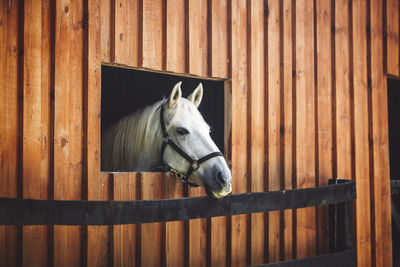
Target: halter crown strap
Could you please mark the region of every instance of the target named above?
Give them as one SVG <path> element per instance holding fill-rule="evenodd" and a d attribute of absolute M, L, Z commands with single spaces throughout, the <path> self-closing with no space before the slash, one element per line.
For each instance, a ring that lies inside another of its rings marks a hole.
<path fill-rule="evenodd" d="M 161 149 L 161 160 L 165 165 L 167 170 L 173 172 L 177 178 L 181 180 L 182 182 L 191 185 L 189 186 L 197 187 L 198 185 L 191 182 L 189 180 L 190 175 L 196 170 L 200 167 L 200 164 L 214 157 L 223 156 L 222 152 L 213 152 L 197 160 L 195 160 L 192 158 L 184 151 L 177 145 L 172 141 L 166 130 L 164 118 L 164 104 L 162 104 L 160 114 L 160 121 L 163 137 L 163 141 Z M 188 170 L 185 175 L 182 173 L 176 170 L 170 166 L 164 163 L 163 156 L 167 145 L 169 145 L 178 153 L 189 162 L 190 166 Z"/>

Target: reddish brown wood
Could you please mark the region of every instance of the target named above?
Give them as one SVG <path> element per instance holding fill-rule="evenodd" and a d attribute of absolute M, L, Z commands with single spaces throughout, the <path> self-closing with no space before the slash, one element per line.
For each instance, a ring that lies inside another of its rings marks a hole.
<path fill-rule="evenodd" d="M 85 108 L 86 106 L 85 123 L 86 147 L 85 154 L 85 181 L 87 181 L 87 200 L 109 200 L 110 191 L 109 175 L 100 173 L 100 153 L 101 135 L 100 131 L 101 125 L 99 118 L 101 118 L 101 57 L 106 55 L 101 53 L 102 49 L 101 28 L 97 26 L 101 24 L 101 1 L 97 0 L 91 0 L 87 2 L 88 18 L 88 26 L 86 40 L 87 61 L 86 65 L 87 83 L 84 94 Z M 88 266 L 108 266 L 110 261 L 110 253 L 109 249 L 110 235 L 108 226 L 87 226 L 87 237 L 86 258 Z"/>
<path fill-rule="evenodd" d="M 64 199 L 68 200 L 81 199 L 83 190 L 82 178 L 83 172 L 83 67 L 83 40 L 84 36 L 83 23 L 83 4 L 79 2 L 67 2 L 57 1 L 55 11 L 55 53 L 54 88 L 55 92 L 54 99 L 54 186 L 53 191 L 54 199 Z M 82 226 L 54 226 L 54 266 L 76 266 L 80 264 L 82 259 Z"/>
<path fill-rule="evenodd" d="M 283 93 L 283 101 L 282 105 L 284 133 L 283 138 L 283 162 L 284 189 L 293 189 L 293 117 L 293 88 L 292 84 L 293 78 L 293 58 L 292 51 L 293 35 L 292 22 L 293 16 L 292 12 L 293 8 L 291 0 L 284 0 L 282 4 L 283 15 L 282 20 L 283 42 L 283 79 L 282 83 Z M 283 258 L 286 260 L 292 259 L 293 255 L 293 226 L 293 214 L 292 210 L 284 210 L 283 227 L 283 243 L 284 253 Z"/>
<path fill-rule="evenodd" d="M 18 142 L 19 124 L 18 87 L 19 83 L 18 76 L 22 66 L 18 66 L 19 58 L 19 15 L 18 17 L 19 6 L 17 2 L 2 1 L 0 5 L 0 19 L 1 23 L 0 28 L 0 104 L 2 112 L 0 112 L 0 118 L 3 123 L 0 129 L 0 196 L 5 197 L 18 197 L 19 193 L 18 182 Z M 18 254 L 18 231 L 16 226 L 0 226 L 0 266 L 16 266 L 18 259 L 22 256 Z"/>
<path fill-rule="evenodd" d="M 247 29 L 247 5 L 246 1 L 231 1 L 230 11 L 231 17 L 231 45 L 231 68 L 230 72 L 232 79 L 232 167 L 233 193 L 241 193 L 247 191 L 248 171 L 248 158 L 247 154 L 248 134 L 248 119 L 247 111 L 249 110 L 247 104 L 248 98 L 248 80 Z M 239 215 L 231 217 L 231 260 L 231 266 L 242 266 L 246 265 L 247 249 L 247 215 Z"/>
<path fill-rule="evenodd" d="M 333 177 L 332 154 L 333 148 L 332 137 L 333 139 L 332 124 L 332 60 L 331 7 L 330 1 L 316 1 L 316 57 L 317 79 L 316 87 L 317 97 L 317 119 L 318 127 L 317 132 L 318 140 L 318 185 L 324 185 L 328 184 L 328 180 Z M 329 252 L 328 225 L 328 212 L 327 207 L 322 207 L 318 209 L 318 244 L 319 242 L 318 252 L 321 254 Z"/>
<path fill-rule="evenodd" d="M 211 52 L 210 62 L 211 76 L 223 78 L 228 77 L 228 1 L 216 0 L 212 0 L 210 10 L 211 8 L 211 43 L 209 49 Z M 210 258 L 211 266 L 227 266 L 227 218 L 225 217 L 211 218 L 210 231 L 211 247 L 210 249 L 211 253 Z M 230 143 L 225 145 L 225 159 L 228 159 Z M 225 131 L 229 132 L 230 127 L 225 127 Z M 230 96 L 225 98 L 226 104 L 229 100 Z M 230 109 L 225 111 L 227 114 L 231 112 Z M 226 140 L 224 141 L 228 142 L 230 141 Z"/>
<path fill-rule="evenodd" d="M 185 2 L 182 0 L 177 0 L 175 1 L 168 1 L 166 7 L 166 70 L 169 71 L 184 73 L 186 69 L 186 51 L 185 40 L 186 36 L 185 27 Z M 165 224 L 165 260 L 167 266 L 184 266 L 185 262 L 185 240 L 185 222 L 169 222 Z M 180 198 L 184 196 L 184 185 L 172 175 L 165 176 L 164 183 L 165 188 L 164 190 L 165 198 Z"/>
<path fill-rule="evenodd" d="M 151 68 L 161 70 L 163 66 L 163 59 L 164 61 L 163 52 L 163 4 L 161 0 L 143 0 L 143 19 L 142 23 L 143 31 L 142 36 L 143 36 L 142 59 L 142 66 Z"/>
<path fill-rule="evenodd" d="M 337 177 L 344 179 L 352 179 L 352 169 L 351 134 L 351 121 L 350 98 L 350 65 L 349 36 L 349 16 L 348 12 L 349 0 L 340 0 L 335 2 L 335 41 L 335 82 L 336 88 L 334 88 L 336 97 L 336 114 L 335 118 L 336 124 L 336 151 L 337 156 L 336 160 L 337 170 Z"/>
<path fill-rule="evenodd" d="M 111 62 L 111 41 L 113 37 L 111 34 L 112 30 L 112 25 L 111 20 L 114 24 L 115 14 L 111 11 L 115 11 L 114 6 L 112 8 L 112 2 L 114 1 L 108 0 L 100 0 L 100 5 L 99 10 L 95 8 L 94 11 L 96 12 L 100 12 L 100 28 L 101 34 L 100 32 L 101 44 L 101 61 L 106 62 Z"/>
<path fill-rule="evenodd" d="M 268 34 L 267 32 L 268 46 L 267 60 L 268 68 L 268 91 L 267 102 L 268 112 L 267 138 L 268 140 L 268 191 L 276 191 L 281 189 L 281 114 L 281 108 L 280 51 L 281 42 L 280 37 L 280 3 L 277 1 L 268 1 L 268 6 L 269 14 L 267 23 L 268 25 Z M 280 248 L 281 244 L 280 231 L 281 233 L 280 211 L 268 212 L 268 233 L 269 241 L 268 258 L 269 262 L 275 262 L 280 260 Z"/>
<path fill-rule="evenodd" d="M 392 248 L 391 221 L 390 192 L 390 179 L 388 141 L 388 122 L 387 99 L 387 81 L 383 71 L 382 62 L 384 61 L 383 54 L 383 43 L 382 28 L 383 6 L 381 1 L 377 0 L 370 0 L 370 10 L 371 38 L 370 42 L 371 86 L 371 95 L 370 100 L 372 129 L 372 142 L 373 164 L 370 165 L 373 170 L 371 184 L 373 197 L 372 197 L 374 209 L 372 215 L 374 236 L 373 245 L 375 249 L 375 266 L 392 266 L 392 253 L 397 253 Z"/>
<path fill-rule="evenodd" d="M 296 100 L 296 168 L 297 188 L 315 187 L 315 162 L 316 158 L 315 151 L 315 108 L 314 103 L 315 99 L 314 76 L 314 38 L 313 4 L 312 0 L 311 1 L 296 2 Z M 304 208 L 297 210 L 297 226 L 296 254 L 298 258 L 306 257 L 315 255 L 316 251 L 316 243 L 315 208 Z"/>
<path fill-rule="evenodd" d="M 142 34 L 143 38 L 142 51 L 141 57 L 143 66 L 154 69 L 159 70 L 163 68 L 164 57 L 163 44 L 163 39 L 164 19 L 163 4 L 161 0 L 156 1 L 144 0 L 143 3 L 143 19 L 142 24 L 143 30 Z M 165 228 L 165 224 L 161 223 L 154 223 L 150 224 L 145 224 L 141 225 L 141 240 L 140 238 L 141 265 L 146 266 L 160 266 L 164 260 L 162 257 L 163 253 L 162 243 L 164 239 L 163 234 L 163 228 Z M 164 176 L 160 173 L 142 173 L 141 180 L 141 198 L 146 200 L 149 199 L 159 199 L 163 197 L 163 192 Z"/>
<path fill-rule="evenodd" d="M 49 127 L 50 109 L 50 5 L 49 1 L 29 1 L 24 3 L 24 43 L 25 51 L 24 55 L 23 82 L 23 95 L 24 99 L 23 108 L 23 153 L 22 157 L 23 161 L 23 198 L 31 198 L 44 199 L 48 198 L 49 174 L 50 152 L 50 131 Z M 22 247 L 23 258 L 22 261 L 23 265 L 43 266 L 48 264 L 48 227 L 44 226 L 23 226 Z"/>
<path fill-rule="evenodd" d="M 265 191 L 264 178 L 264 163 L 265 143 L 264 141 L 265 127 L 264 123 L 265 119 L 264 111 L 265 103 L 264 65 L 264 24 L 263 1 L 252 1 L 249 6 L 250 14 L 250 33 L 250 53 L 249 57 L 250 75 L 250 103 L 251 107 L 250 114 L 250 136 L 251 140 L 250 155 L 251 189 L 252 192 L 261 191 Z M 265 213 L 251 214 L 251 265 L 258 265 L 264 263 L 265 253 L 265 221 L 264 223 Z"/>
<path fill-rule="evenodd" d="M 132 66 L 140 66 L 141 50 L 141 27 L 142 19 L 141 15 L 143 11 L 140 5 L 141 1 L 133 0 L 121 0 L 119 1 L 111 1 L 114 5 L 109 13 L 115 12 L 114 17 L 115 21 L 110 22 L 114 29 L 111 29 L 112 33 L 110 37 L 112 38 L 110 46 L 112 50 L 111 52 L 111 56 L 114 62 L 125 64 Z M 157 28 L 159 32 L 162 29 Z"/>
<path fill-rule="evenodd" d="M 161 266 L 163 261 L 162 257 L 163 253 L 162 252 L 162 233 L 163 223 L 150 223 L 146 224 L 141 224 L 141 232 L 140 249 L 141 253 L 140 257 L 142 266 Z M 156 199 L 162 199 L 162 187 L 164 176 L 162 173 L 141 173 L 141 199 L 145 200 Z"/>
<path fill-rule="evenodd" d="M 386 34 L 387 32 L 386 43 L 387 55 L 386 64 L 387 74 L 398 76 L 400 75 L 399 62 L 399 47 L 400 49 L 399 42 L 399 1 L 395 0 L 386 0 Z"/>
<path fill-rule="evenodd" d="M 208 43 L 207 20 L 207 9 L 208 1 L 198 1 L 190 0 L 188 3 L 188 38 L 189 42 L 188 51 L 188 69 L 189 73 L 198 75 L 207 76 L 208 72 Z M 189 220 L 189 266 L 203 266 L 206 264 L 207 250 L 207 219 Z M 206 195 L 203 188 L 191 188 L 189 190 L 189 196 L 193 197 L 198 196 Z"/>
<path fill-rule="evenodd" d="M 119 225 L 117 226 L 113 226 L 112 236 L 113 240 L 113 266 L 117 267 L 130 266 L 137 266 L 141 264 L 137 262 L 138 255 L 138 234 L 137 229 L 141 226 L 137 225 Z M 138 188 L 140 185 L 140 175 L 135 173 L 128 174 L 124 173 L 125 174 L 113 174 L 113 190 L 114 200 L 131 200 L 138 199 Z"/>
<path fill-rule="evenodd" d="M 372 266 L 371 251 L 371 229 L 370 196 L 370 181 L 369 176 L 370 172 L 369 155 L 369 136 L 368 95 L 367 58 L 367 34 L 365 30 L 367 27 L 367 2 L 358 0 L 352 2 L 352 35 L 353 45 L 352 49 L 353 53 L 352 67 L 353 71 L 354 109 L 354 128 L 355 156 L 354 161 L 356 189 L 357 187 L 356 212 L 357 257 L 357 261 L 360 266 Z"/>

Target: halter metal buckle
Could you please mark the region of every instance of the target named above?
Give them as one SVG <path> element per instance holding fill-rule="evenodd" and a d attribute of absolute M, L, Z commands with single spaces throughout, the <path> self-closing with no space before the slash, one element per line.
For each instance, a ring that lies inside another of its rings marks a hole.
<path fill-rule="evenodd" d="M 182 181 L 183 182 L 185 182 L 184 178 L 183 180 L 184 176 L 184 175 L 178 171 L 174 169 L 173 170 L 172 167 L 170 171 L 174 173 L 175 177 Z"/>
<path fill-rule="evenodd" d="M 163 143 L 168 143 L 170 139 L 170 136 L 164 136 L 162 140 L 163 140 Z"/>
<path fill-rule="evenodd" d="M 200 167 L 200 163 L 199 165 L 198 161 L 194 161 L 191 166 L 192 167 L 194 171 L 198 169 Z"/>

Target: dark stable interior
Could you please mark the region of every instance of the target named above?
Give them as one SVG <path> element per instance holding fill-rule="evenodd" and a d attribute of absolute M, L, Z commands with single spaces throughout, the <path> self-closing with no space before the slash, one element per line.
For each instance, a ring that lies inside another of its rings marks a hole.
<path fill-rule="evenodd" d="M 173 75 L 120 67 L 102 65 L 101 84 L 101 132 L 102 132 L 120 119 L 132 113 L 138 109 L 154 103 L 164 98 L 168 98 L 171 92 L 173 87 L 177 82 L 182 81 L 182 97 L 188 97 L 201 81 L 203 87 L 203 98 L 201 103 L 199 109 L 205 120 L 211 127 L 211 136 L 214 141 L 223 154 L 224 150 L 224 80 L 209 80 Z"/>
<path fill-rule="evenodd" d="M 388 103 L 389 137 L 389 144 L 390 166 L 390 174 L 391 180 L 400 180 L 400 111 L 400 80 L 388 79 Z M 393 266 L 398 267 L 400 266 L 400 229 L 396 225 L 396 224 L 392 217 L 392 229 L 393 251 Z M 398 211 L 400 211 L 400 194 L 392 194 L 392 203 L 394 207 Z"/>

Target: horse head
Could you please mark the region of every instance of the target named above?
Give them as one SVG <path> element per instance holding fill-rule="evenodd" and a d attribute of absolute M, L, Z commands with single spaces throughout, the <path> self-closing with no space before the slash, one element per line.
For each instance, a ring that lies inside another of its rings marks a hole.
<path fill-rule="evenodd" d="M 218 198 L 224 197 L 232 191 L 232 182 L 231 173 L 224 158 L 216 145 L 210 137 L 210 127 L 205 121 L 198 109 L 202 100 L 203 92 L 203 88 L 201 82 L 190 96 L 186 99 L 182 97 L 181 82 L 178 82 L 174 87 L 168 99 L 162 106 L 160 116 L 161 124 L 163 124 L 163 141 L 161 155 L 163 162 L 175 172 L 186 178 L 190 183 L 204 187 L 208 195 Z"/>

